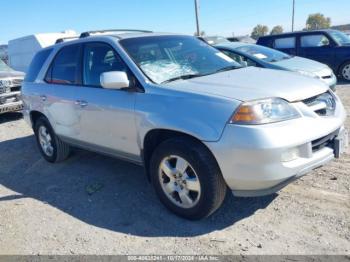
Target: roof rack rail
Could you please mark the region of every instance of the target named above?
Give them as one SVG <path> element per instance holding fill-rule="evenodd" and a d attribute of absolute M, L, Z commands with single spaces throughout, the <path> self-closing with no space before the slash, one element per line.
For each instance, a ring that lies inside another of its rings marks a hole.
<path fill-rule="evenodd" d="M 88 37 L 94 34 L 102 33 L 113 32 L 132 32 L 149 33 L 153 33 L 153 31 L 146 30 L 128 29 L 111 29 L 107 30 L 101 30 L 89 31 L 81 33 L 80 38 L 83 38 Z"/>
<path fill-rule="evenodd" d="M 78 36 L 72 36 L 70 37 L 66 37 L 60 38 L 56 40 L 55 44 L 57 44 L 65 42 L 65 40 L 79 39 L 78 38 L 80 37 Z"/>

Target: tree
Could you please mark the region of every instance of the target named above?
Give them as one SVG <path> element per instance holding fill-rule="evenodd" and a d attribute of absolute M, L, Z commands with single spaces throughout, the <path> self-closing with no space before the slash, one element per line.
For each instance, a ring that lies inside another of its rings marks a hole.
<path fill-rule="evenodd" d="M 278 25 L 274 27 L 273 28 L 270 33 L 271 35 L 278 34 L 284 33 L 282 32 L 284 31 L 282 26 Z"/>
<path fill-rule="evenodd" d="M 268 27 L 264 25 L 258 24 L 257 26 L 253 28 L 253 30 L 251 34 L 251 37 L 256 40 L 261 36 L 263 36 L 267 35 L 267 34 L 269 30 L 269 28 Z"/>
<path fill-rule="evenodd" d="M 330 28 L 331 24 L 331 20 L 329 17 L 325 17 L 323 14 L 319 13 L 314 13 L 316 14 L 310 14 L 306 22 L 306 30 L 313 30 Z"/>

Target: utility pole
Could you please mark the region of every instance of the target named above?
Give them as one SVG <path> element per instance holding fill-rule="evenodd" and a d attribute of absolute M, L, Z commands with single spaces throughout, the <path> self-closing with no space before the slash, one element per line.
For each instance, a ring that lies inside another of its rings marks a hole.
<path fill-rule="evenodd" d="M 197 36 L 200 36 L 200 32 L 199 21 L 199 5 L 198 1 L 200 0 L 195 0 L 195 7 L 196 23 L 196 27 L 197 33 L 196 31 Z"/>
<path fill-rule="evenodd" d="M 294 32 L 294 26 L 295 12 L 295 0 L 293 0 L 293 4 L 292 19 L 292 32 Z"/>

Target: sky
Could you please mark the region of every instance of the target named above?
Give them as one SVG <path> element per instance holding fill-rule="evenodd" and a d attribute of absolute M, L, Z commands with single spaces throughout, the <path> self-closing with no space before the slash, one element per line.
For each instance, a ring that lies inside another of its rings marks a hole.
<path fill-rule="evenodd" d="M 69 29 L 79 32 L 97 29 L 125 28 L 130 29 L 145 29 L 154 31 L 192 34 L 196 31 L 194 11 L 194 0 L 54 0 L 1 0 L 0 39 L 0 44 L 4 44 L 12 39 L 36 33 L 59 32 Z M 276 25 L 282 25 L 286 31 L 291 31 L 292 0 L 200 0 L 200 28 L 210 35 L 232 36 L 232 32 L 235 36 L 250 34 L 254 26 L 258 24 L 264 24 L 271 28 Z M 350 0 L 296 0 L 296 6 L 295 25 L 296 29 L 302 29 L 309 14 L 320 12 L 331 18 L 333 25 L 350 23 Z"/>

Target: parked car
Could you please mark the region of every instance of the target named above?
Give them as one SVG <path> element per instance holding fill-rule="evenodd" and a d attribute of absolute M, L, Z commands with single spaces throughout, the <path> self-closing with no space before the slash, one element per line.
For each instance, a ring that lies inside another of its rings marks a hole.
<path fill-rule="evenodd" d="M 327 65 L 338 75 L 346 80 L 350 80 L 350 38 L 345 34 L 336 30 L 319 30 L 317 31 L 306 31 L 273 35 L 265 36 L 258 39 L 257 44 L 280 50 L 291 55 L 303 57 L 318 61 Z"/>
<path fill-rule="evenodd" d="M 50 162 L 64 161 L 69 155 L 71 146 L 79 147 L 128 160 L 144 166 L 147 174 L 163 204 L 175 213 L 188 219 L 198 219 L 209 215 L 219 208 L 223 201 L 228 188 L 237 196 L 259 196 L 273 193 L 312 170 L 340 156 L 347 144 L 347 133 L 344 128 L 345 110 L 339 98 L 322 82 L 312 78 L 286 72 L 252 67 L 243 68 L 231 58 L 192 36 L 130 31 L 121 33 L 116 30 L 83 33 L 80 39 L 54 45 L 37 53 L 33 60 L 23 86 L 24 118 L 33 128 L 41 155 Z"/>
<path fill-rule="evenodd" d="M 8 112 L 18 111 L 22 109 L 22 102 L 20 98 L 20 91 L 24 76 L 24 73 L 15 71 L 12 69 L 0 59 L 0 114 Z"/>
<path fill-rule="evenodd" d="M 248 35 L 244 35 L 246 36 L 239 36 L 227 37 L 227 41 L 228 40 L 231 42 L 241 42 L 251 44 L 255 44 L 256 42 L 256 40 L 252 38 Z"/>
<path fill-rule="evenodd" d="M 199 36 L 201 37 L 197 37 L 201 40 L 205 42 L 210 45 L 214 45 L 222 43 L 230 43 L 230 42 L 227 38 L 219 36 Z"/>
<path fill-rule="evenodd" d="M 273 69 L 290 71 L 295 72 L 324 81 L 331 89 L 335 90 L 337 81 L 337 79 L 332 70 L 328 66 L 313 60 L 295 56 L 291 56 L 282 52 L 262 46 L 251 44 L 240 43 L 236 42 L 237 43 L 224 43 L 213 46 L 218 49 L 230 57 L 243 66 L 254 66 Z"/>

